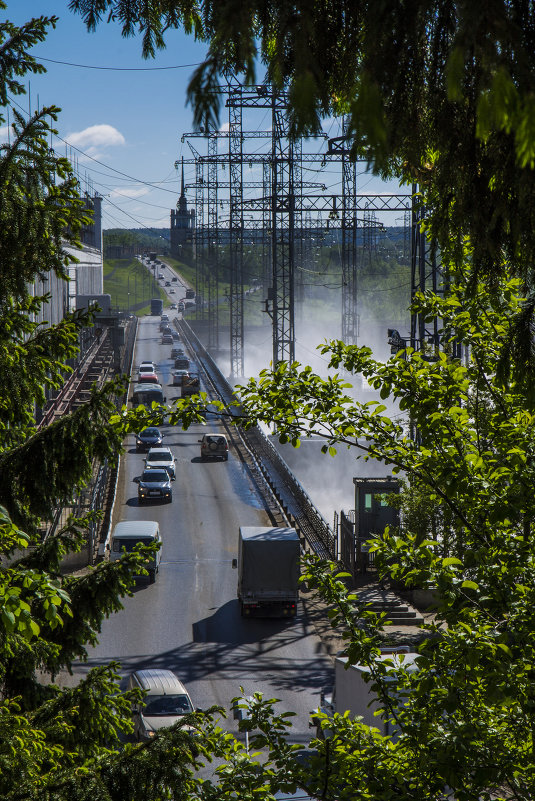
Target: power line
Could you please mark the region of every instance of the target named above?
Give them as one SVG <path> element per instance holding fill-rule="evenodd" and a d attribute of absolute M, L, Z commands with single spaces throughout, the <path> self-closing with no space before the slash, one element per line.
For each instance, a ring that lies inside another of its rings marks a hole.
<path fill-rule="evenodd" d="M 161 238 L 167 240 L 165 241 L 170 241 L 170 237 L 165 237 L 160 233 L 161 229 L 153 228 L 145 225 L 132 215 L 125 211 L 121 207 L 114 203 L 106 197 L 106 201 L 109 203 L 121 213 L 125 215 L 135 222 L 139 226 L 146 229 L 158 234 Z"/>
<path fill-rule="evenodd" d="M 139 183 L 140 183 L 155 189 L 173 194 L 176 197 L 177 192 L 172 190 L 157 186 L 147 181 L 140 179 L 118 170 L 91 156 L 81 149 L 75 146 L 60 136 L 56 135 L 57 138 L 66 145 L 84 156 L 94 162 L 117 174 Z M 15 105 L 28 117 L 28 112 L 16 101 L 11 96 L 10 101 Z"/>
<path fill-rule="evenodd" d="M 139 71 L 143 72 L 148 71 L 160 71 L 181 69 L 200 66 L 201 62 L 179 65 L 155 67 L 136 67 L 138 68 L 102 66 L 75 63 L 47 58 L 35 54 L 35 58 L 43 61 L 61 65 L 87 69 L 114 71 Z"/>

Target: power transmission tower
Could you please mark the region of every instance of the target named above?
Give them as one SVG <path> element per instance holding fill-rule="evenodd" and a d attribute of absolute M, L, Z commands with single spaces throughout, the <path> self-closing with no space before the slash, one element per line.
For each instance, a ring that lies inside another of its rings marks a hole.
<path fill-rule="evenodd" d="M 341 226 L 342 238 L 341 255 L 342 277 L 342 339 L 346 344 L 357 345 L 359 330 L 358 301 L 357 242 L 357 192 L 356 161 L 349 159 L 350 151 L 348 147 L 348 123 L 345 117 L 342 124 L 342 131 L 343 135 L 329 140 L 327 152 L 332 155 L 336 154 L 341 157 L 342 171 L 342 213 Z"/>
<path fill-rule="evenodd" d="M 208 150 L 209 160 L 207 166 L 208 182 L 208 260 L 208 348 L 217 351 L 219 347 L 219 252 L 218 229 L 218 186 L 217 153 L 218 131 L 211 129 L 207 132 L 208 140 Z"/>
<path fill-rule="evenodd" d="M 444 294 L 445 289 L 441 267 L 437 258 L 436 245 L 428 241 L 422 224 L 425 218 L 425 208 L 419 196 L 417 184 L 412 185 L 412 226 L 411 269 L 411 303 L 417 293 L 423 293 L 430 288 L 435 294 Z M 435 357 L 439 344 L 440 320 L 435 317 L 429 322 L 421 312 L 411 311 L 411 322 L 410 341 L 411 347 L 424 353 L 427 351 L 429 356 Z M 429 353 L 429 345 L 432 349 Z"/>

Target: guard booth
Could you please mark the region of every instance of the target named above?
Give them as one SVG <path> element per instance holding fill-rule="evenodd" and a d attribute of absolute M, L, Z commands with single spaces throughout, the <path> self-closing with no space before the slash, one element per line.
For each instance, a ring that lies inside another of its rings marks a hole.
<path fill-rule="evenodd" d="M 383 496 L 393 493 L 399 493 L 400 488 L 399 481 L 391 476 L 383 478 L 353 478 L 355 489 L 354 541 L 355 545 L 355 564 L 356 572 L 363 573 L 374 567 L 374 554 L 369 552 L 367 541 L 383 533 L 387 526 L 394 527 L 399 526 L 399 510 L 389 506 Z"/>

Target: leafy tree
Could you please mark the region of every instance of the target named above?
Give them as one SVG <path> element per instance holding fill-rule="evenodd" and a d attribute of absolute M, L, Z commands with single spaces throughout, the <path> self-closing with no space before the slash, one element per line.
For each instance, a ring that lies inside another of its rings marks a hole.
<path fill-rule="evenodd" d="M 436 587 L 438 602 L 436 622 L 425 627 L 427 638 L 418 648 L 417 673 L 407 664 L 380 659 L 380 648 L 389 633 L 381 616 L 371 612 L 346 590 L 341 580 L 310 560 L 307 578 L 333 606 L 333 622 L 343 632 L 349 662 L 368 665 L 372 684 L 399 738 L 383 737 L 349 718 L 319 719 L 327 734 L 315 744 L 318 750 L 302 780 L 309 792 L 328 798 L 433 799 L 532 798 L 535 788 L 533 749 L 534 567 L 534 455 L 533 415 L 527 411 L 516 364 L 506 377 L 495 372 L 502 341 L 510 334 L 522 299 L 519 279 L 509 279 L 497 295 L 479 284 L 477 293 L 466 293 L 466 284 L 475 278 L 459 274 L 448 298 L 420 297 L 417 304 L 426 315 L 438 315 L 451 342 L 464 344 L 463 359 L 440 353 L 433 362 L 408 349 L 383 364 L 374 360 L 369 349 L 332 342 L 321 349 L 331 355 L 331 366 L 364 375 L 385 399 L 396 400 L 402 414 L 391 419 L 379 401 L 356 402 L 344 377 L 321 378 L 304 366 L 282 364 L 239 389 L 245 426 L 260 422 L 275 425 L 281 442 L 291 441 L 297 448 L 303 436 L 323 436 L 327 453 L 344 446 L 358 449 L 365 458 L 383 459 L 394 473 L 404 474 L 412 496 L 400 531 L 386 531 L 373 545 L 383 575 L 412 586 Z M 417 429 L 417 437 L 408 437 L 409 422 Z"/>

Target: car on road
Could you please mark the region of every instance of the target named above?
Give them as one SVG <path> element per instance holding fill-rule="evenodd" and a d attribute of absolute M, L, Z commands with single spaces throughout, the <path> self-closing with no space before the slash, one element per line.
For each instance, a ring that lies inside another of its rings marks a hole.
<path fill-rule="evenodd" d="M 169 448 L 161 447 L 150 449 L 145 460 L 146 470 L 157 469 L 166 469 L 172 481 L 176 479 L 176 469 L 175 465 L 176 461 L 176 457 L 173 457 L 172 453 Z"/>
<path fill-rule="evenodd" d="M 169 321 L 169 317 L 167 313 L 162 313 L 160 316 L 161 321 Z"/>
<path fill-rule="evenodd" d="M 172 502 L 172 491 L 169 474 L 166 469 L 149 469 L 144 470 L 138 481 L 138 501 L 140 505 L 149 500 L 164 500 L 168 502 Z"/>
<path fill-rule="evenodd" d="M 173 371 L 173 386 L 182 386 L 183 380 L 189 377 L 189 372 L 185 369 L 181 369 Z"/>
<path fill-rule="evenodd" d="M 171 670 L 158 668 L 151 668 L 134 671 L 130 676 L 128 682 L 128 690 L 138 689 L 145 693 L 143 700 L 133 706 L 134 735 L 136 739 L 147 742 L 151 740 L 159 729 L 169 727 L 176 723 L 183 715 L 194 712 L 194 708 L 190 697 L 184 685 Z"/>
<path fill-rule="evenodd" d="M 174 302 L 170 304 L 170 309 L 175 310 L 177 310 L 177 304 Z"/>
<path fill-rule="evenodd" d="M 144 384 L 136 383 L 133 387 L 131 399 L 131 403 L 134 408 L 140 405 L 151 407 L 153 403 L 164 404 L 167 398 L 164 396 L 162 386 L 159 384 L 154 384 L 146 383 Z"/>
<path fill-rule="evenodd" d="M 147 555 L 144 561 L 143 568 L 148 572 L 149 583 L 154 583 L 161 560 L 162 539 L 160 533 L 158 521 L 138 520 L 133 521 L 122 521 L 116 524 L 112 534 L 110 552 L 110 562 L 116 561 L 122 558 L 124 552 L 130 553 L 137 547 L 141 545 L 157 545 L 159 549 Z M 137 574 L 134 578 L 143 578 L 142 574 Z"/>
<path fill-rule="evenodd" d="M 160 322 L 159 329 L 160 327 L 160 332 L 162 332 L 167 329 L 170 328 L 170 324 L 169 320 L 163 320 Z"/>
<path fill-rule="evenodd" d="M 171 282 L 178 282 L 178 278 L 177 276 L 173 276 L 171 280 L 173 281 Z"/>
<path fill-rule="evenodd" d="M 184 356 L 180 356 L 175 359 L 175 365 L 174 363 L 175 368 L 180 369 L 189 369 L 190 365 L 190 362 L 188 358 Z"/>
<path fill-rule="evenodd" d="M 154 447 L 161 445 L 164 435 L 157 427 L 147 427 L 137 434 L 136 435 L 136 452 L 142 452 L 147 451 Z"/>
<path fill-rule="evenodd" d="M 137 383 L 144 383 L 159 384 L 159 380 L 156 373 L 152 372 L 140 372 L 137 379 Z"/>
<path fill-rule="evenodd" d="M 169 290 L 169 294 L 175 294 L 175 290 L 176 289 L 172 288 Z"/>
<path fill-rule="evenodd" d="M 179 335 L 178 331 L 175 330 L 177 329 L 172 329 L 172 334 L 174 341 L 178 342 L 179 340 Z"/>
<path fill-rule="evenodd" d="M 221 434 L 205 434 L 200 441 L 201 447 L 201 459 L 212 458 L 220 458 L 224 460 L 228 460 L 228 442 L 226 436 Z"/>
<path fill-rule="evenodd" d="M 173 338 L 171 333 L 164 333 L 161 340 L 161 344 L 173 344 Z"/>
<path fill-rule="evenodd" d="M 183 349 L 179 346 L 174 346 L 171 351 L 171 358 L 177 358 L 180 356 L 184 355 L 184 353 Z"/>
<path fill-rule="evenodd" d="M 140 364 L 138 369 L 139 373 L 143 373 L 150 372 L 155 373 L 155 366 L 153 362 L 151 361 L 142 361 Z"/>
<path fill-rule="evenodd" d="M 159 273 L 158 278 L 159 280 L 163 280 L 165 277 L 163 273 Z"/>
<path fill-rule="evenodd" d="M 171 283 L 168 279 L 167 281 L 166 279 L 165 284 L 166 287 L 170 287 L 171 285 Z"/>
<path fill-rule="evenodd" d="M 178 310 L 179 312 L 183 312 L 185 309 L 185 305 L 183 301 L 180 301 L 178 304 Z"/>

